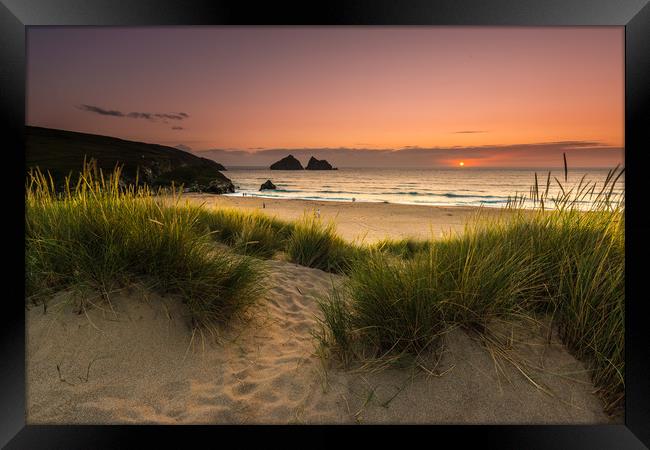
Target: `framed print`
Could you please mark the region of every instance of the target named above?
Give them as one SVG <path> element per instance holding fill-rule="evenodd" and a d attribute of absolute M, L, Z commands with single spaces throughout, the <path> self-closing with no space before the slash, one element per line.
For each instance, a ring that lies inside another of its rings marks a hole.
<path fill-rule="evenodd" d="M 644 448 L 650 445 L 644 276 L 648 223 L 645 212 L 645 125 L 648 119 L 648 2 L 359 2 L 249 7 L 231 2 L 141 1 L 123 5 L 104 1 L 2 1 L 2 111 L 6 157 L 8 248 L 3 343 L 1 443 L 8 448 L 116 448 L 140 438 L 175 446 L 192 438 L 269 438 L 280 430 L 309 439 L 331 439 L 331 431 L 383 438 L 401 433 L 507 448 Z"/>

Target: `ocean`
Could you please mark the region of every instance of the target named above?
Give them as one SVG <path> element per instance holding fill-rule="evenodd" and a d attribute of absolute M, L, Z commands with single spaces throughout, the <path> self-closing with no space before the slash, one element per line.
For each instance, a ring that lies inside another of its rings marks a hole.
<path fill-rule="evenodd" d="M 278 171 L 261 168 L 233 168 L 224 173 L 233 181 L 237 189 L 236 193 L 226 195 L 329 201 L 387 202 L 392 203 L 431 205 L 504 207 L 510 198 L 516 194 L 529 196 L 531 187 L 535 182 L 535 172 L 542 192 L 546 187 L 548 170 L 530 169 L 492 169 L 463 167 L 451 169 L 416 169 L 340 168 L 334 171 Z M 608 169 L 582 169 L 568 170 L 568 182 L 564 182 L 564 169 L 552 169 L 551 173 L 550 196 L 554 196 L 560 192 L 560 188 L 554 177 L 561 181 L 565 189 L 578 185 L 584 175 L 585 182 L 597 182 L 596 193 L 602 187 L 608 173 Z M 276 186 L 277 190 L 259 191 L 260 185 L 270 179 Z M 614 196 L 621 195 L 624 190 L 624 175 L 615 185 Z M 587 208 L 591 202 L 587 199 L 581 206 Z"/>

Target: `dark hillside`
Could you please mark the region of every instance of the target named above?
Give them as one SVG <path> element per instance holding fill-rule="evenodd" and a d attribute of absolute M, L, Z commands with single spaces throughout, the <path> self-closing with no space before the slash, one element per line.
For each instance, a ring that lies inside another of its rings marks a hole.
<path fill-rule="evenodd" d="M 50 172 L 58 185 L 63 184 L 64 177 L 71 173 L 78 173 L 82 167 L 84 159 L 95 159 L 99 168 L 108 173 L 118 164 L 123 165 L 123 179 L 130 183 L 134 182 L 137 172 L 140 181 L 155 186 L 166 186 L 172 183 L 183 184 L 191 190 L 219 193 L 234 192 L 234 187 L 229 179 L 221 173 L 225 168 L 217 162 L 197 156 L 173 147 L 129 141 L 111 137 L 46 128 L 26 126 L 26 168 L 38 167 L 42 170 Z"/>

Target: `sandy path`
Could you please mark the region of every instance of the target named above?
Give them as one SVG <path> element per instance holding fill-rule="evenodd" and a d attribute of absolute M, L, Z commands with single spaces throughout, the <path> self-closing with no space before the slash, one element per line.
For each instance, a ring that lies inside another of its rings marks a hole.
<path fill-rule="evenodd" d="M 527 343 L 514 345 L 513 352 L 534 366 L 544 365 L 544 373 L 530 368 L 529 375 L 549 393 L 534 387 L 518 370 L 503 361 L 497 366 L 487 350 L 458 329 L 450 334 L 436 376 L 405 369 L 392 369 L 377 373 L 354 373 L 331 366 L 324 370 L 323 360 L 315 355 L 315 342 L 310 333 L 314 330 L 318 310 L 315 299 L 340 280 L 337 276 L 283 262 L 271 261 L 269 285 L 265 297 L 253 308 L 247 321 L 232 324 L 220 337 L 220 344 L 191 335 L 184 309 L 177 299 L 157 297 L 136 289 L 113 296 L 114 313 L 95 309 L 84 315 L 51 305 L 45 315 L 41 307 L 27 310 L 27 423 L 466 423 L 604 423 L 608 421 L 584 369 L 555 339 L 547 346 L 538 333 L 515 331 L 514 337 Z"/>
<path fill-rule="evenodd" d="M 312 201 L 293 199 L 280 199 L 232 197 L 206 194 L 183 194 L 183 199 L 208 206 L 218 206 L 233 207 L 244 210 L 255 210 L 286 220 L 293 220 L 301 218 L 305 212 L 320 210 L 321 217 L 325 220 L 334 220 L 340 235 L 348 240 L 362 239 L 366 242 L 371 243 L 386 237 L 400 238 L 405 237 L 417 237 L 422 238 L 439 237 L 448 232 L 462 232 L 466 222 L 475 216 L 479 208 L 458 206 L 434 206 L 355 202 Z M 484 213 L 490 215 L 499 215 L 502 210 L 495 208 L 483 208 Z"/>

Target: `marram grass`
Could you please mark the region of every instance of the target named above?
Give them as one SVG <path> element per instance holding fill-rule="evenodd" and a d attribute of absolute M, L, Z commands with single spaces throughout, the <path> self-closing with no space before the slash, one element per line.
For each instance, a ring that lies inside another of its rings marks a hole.
<path fill-rule="evenodd" d="M 418 354 L 425 349 L 436 349 L 440 335 L 452 326 L 460 326 L 478 333 L 483 333 L 492 319 L 546 314 L 552 318 L 567 346 L 591 369 L 593 381 L 607 402 L 606 410 L 612 412 L 622 407 L 624 387 L 624 198 L 613 199 L 613 187 L 623 171 L 612 170 L 602 185 L 581 183 L 572 189 L 562 187 L 562 195 L 548 199 L 548 190 L 535 185 L 530 198 L 515 197 L 503 215 L 495 217 L 480 216 L 467 226 L 463 234 L 433 241 L 385 240 L 368 249 L 367 257 L 355 259 L 344 286 L 319 302 L 324 316 L 319 337 L 324 345 L 347 362 L 353 358 L 383 357 L 390 353 Z M 527 202 L 533 202 L 534 210 L 519 208 Z M 585 200 L 589 200 L 591 207 L 584 210 Z"/>
<path fill-rule="evenodd" d="M 306 266 L 336 273 L 344 273 L 348 271 L 361 250 L 348 243 L 336 234 L 334 222 L 325 223 L 318 217 L 311 215 L 306 215 L 301 219 L 293 224 L 292 231 L 288 238 L 285 249 L 290 261 Z"/>
<path fill-rule="evenodd" d="M 245 212 L 232 208 L 218 208 L 212 209 L 198 208 L 198 224 L 206 227 L 212 238 L 218 241 L 230 246 L 237 252 L 262 258 L 269 258 L 285 248 L 289 237 L 293 229 L 292 224 L 268 216 L 260 212 Z"/>
<path fill-rule="evenodd" d="M 45 300 L 50 294 L 66 289 L 95 291 L 107 299 L 112 291 L 121 285 L 135 281 L 145 282 L 159 292 L 176 294 L 187 306 L 195 321 L 206 325 L 226 320 L 256 299 L 260 292 L 263 273 L 262 261 L 238 255 L 227 249 L 216 248 L 208 234 L 199 232 L 197 208 L 179 206 L 164 206 L 146 187 L 121 186 L 119 168 L 107 178 L 91 165 L 87 165 L 75 186 L 68 184 L 64 192 L 55 192 L 52 180 L 37 170 L 29 175 L 26 193 L 26 295 L 30 301 Z"/>
<path fill-rule="evenodd" d="M 422 252 L 429 249 L 431 245 L 431 241 L 411 238 L 395 239 L 386 238 L 374 244 L 374 249 L 381 251 L 400 257 L 409 259 Z"/>

